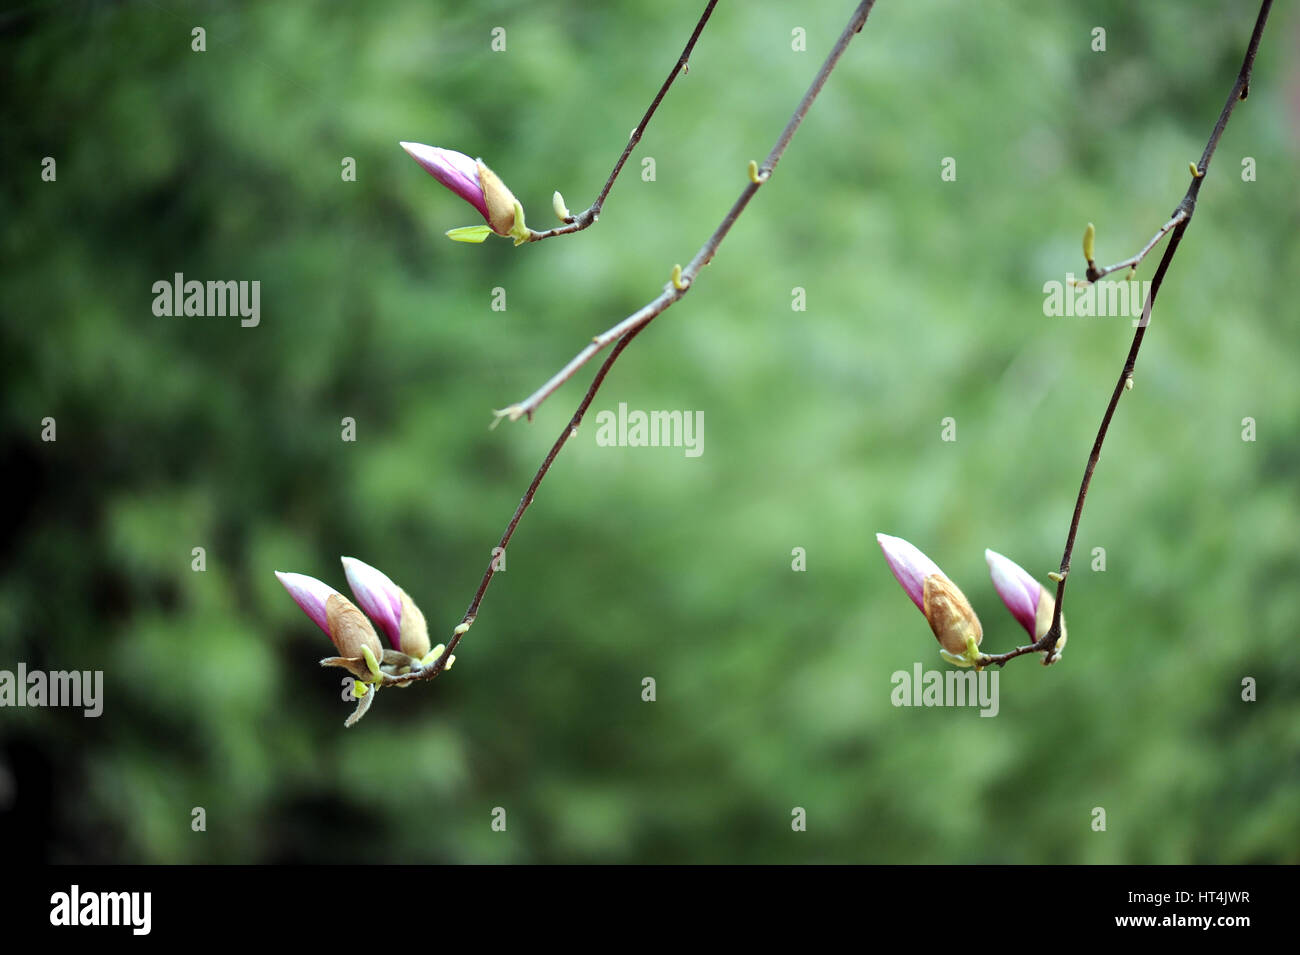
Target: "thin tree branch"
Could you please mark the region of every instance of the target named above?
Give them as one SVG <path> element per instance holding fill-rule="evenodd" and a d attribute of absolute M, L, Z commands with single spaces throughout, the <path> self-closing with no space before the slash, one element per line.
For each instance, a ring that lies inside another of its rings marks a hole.
<path fill-rule="evenodd" d="M 643 327 L 685 295 L 700 270 L 709 263 L 734 224 L 758 190 L 770 177 L 817 96 L 855 34 L 861 30 L 876 0 L 865 0 L 859 5 L 763 163 L 759 165 L 751 161 L 748 183 L 714 232 L 685 267 L 674 267 L 672 277 L 660 295 L 640 309 L 596 337 L 556 374 L 532 394 L 522 401 L 496 412 L 497 418 L 508 417 L 512 422 L 523 416 L 530 417 L 543 402 L 600 351 L 632 330 Z"/>
<path fill-rule="evenodd" d="M 1160 240 L 1188 216 L 1180 206 L 1173 216 L 1138 253 L 1125 260 L 1102 269 L 1097 269 L 1094 262 L 1089 259 L 1086 275 L 1087 283 L 1095 282 L 1107 275 L 1122 269 L 1135 269 L 1141 263 Z"/>
<path fill-rule="evenodd" d="M 875 0 L 862 0 L 768 155 L 761 166 L 751 163 L 749 182 L 707 242 L 697 252 L 685 269 L 674 269 L 674 276 L 661 295 L 595 340 L 558 376 L 560 383 L 570 377 L 588 358 L 611 340 L 618 341 L 600 367 L 577 409 L 553 445 L 534 476 L 501 538 L 470 605 L 442 653 L 430 664 L 396 675 L 385 675 L 382 686 L 403 685 L 417 681 L 434 679 L 446 669 L 458 644 L 475 621 L 482 601 L 495 573 L 497 557 L 504 552 L 536 492 L 565 443 L 573 436 L 610 370 L 623 351 L 648 324 L 687 291 L 694 277 L 712 258 L 720 244 L 759 188 L 770 177 L 812 104 L 855 34 L 864 26 Z M 535 405 L 528 409 L 520 407 L 519 414 L 530 413 Z"/>
<path fill-rule="evenodd" d="M 1193 177 L 1188 189 L 1169 222 L 1134 260 L 1139 261 L 1168 229 L 1172 228 L 1169 242 L 1156 269 L 1126 360 L 1107 406 L 1086 465 L 1076 501 L 1059 570 L 1052 577 L 1058 582 L 1051 628 L 1035 644 L 1000 655 L 988 655 L 981 658 L 980 665 L 1002 664 L 1018 656 L 1037 651 L 1046 651 L 1043 663 L 1049 662 L 1060 636 L 1064 596 L 1079 526 L 1090 483 L 1099 459 L 1103 444 L 1121 396 L 1130 388 L 1137 359 L 1150 319 L 1154 303 L 1180 242 L 1194 214 L 1196 200 L 1213 156 L 1227 123 L 1237 103 L 1248 95 L 1251 73 L 1273 0 L 1262 0 L 1256 22 L 1239 72 L 1200 159 L 1192 171 Z"/>
<path fill-rule="evenodd" d="M 554 443 L 534 476 L 493 552 L 492 557 L 468 608 L 442 654 L 431 664 L 400 675 L 386 675 L 382 685 L 402 685 L 418 680 L 434 679 L 445 669 L 461 639 L 476 619 L 479 607 L 496 572 L 498 556 L 504 553 L 524 513 L 532 503 L 539 486 L 567 441 L 574 436 L 598 390 L 620 354 L 642 329 L 638 328 L 630 332 L 617 343 L 600 367 L 580 404 Z"/>
<path fill-rule="evenodd" d="M 1019 647 L 1012 651 L 1000 654 L 982 654 L 978 663 L 979 667 L 994 665 L 1002 666 L 1011 659 L 1030 653 L 1036 652 L 1040 649 L 1037 643 Z"/>
<path fill-rule="evenodd" d="M 571 234 L 586 229 L 597 221 L 604 202 L 631 153 L 640 141 L 651 119 L 671 86 L 678 76 L 688 71 L 689 58 L 716 5 L 717 0 L 709 0 L 693 32 L 681 54 L 632 134 L 603 187 L 591 206 L 575 216 L 566 217 L 564 226 L 544 231 L 529 230 L 528 241 L 537 241 L 561 235 Z"/>

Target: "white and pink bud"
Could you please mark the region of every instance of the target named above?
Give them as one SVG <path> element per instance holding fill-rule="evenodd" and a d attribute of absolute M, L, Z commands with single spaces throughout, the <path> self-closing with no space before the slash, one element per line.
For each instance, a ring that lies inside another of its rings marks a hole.
<path fill-rule="evenodd" d="M 335 589 L 315 578 L 301 574 L 275 571 L 277 578 L 300 608 L 328 635 L 330 635 L 326 606 L 329 597 L 338 593 Z"/>
<path fill-rule="evenodd" d="M 925 555 L 906 540 L 878 533 L 877 540 L 896 579 L 926 618 L 941 647 L 941 653 L 949 662 L 962 666 L 974 666 L 980 655 L 978 648 L 982 640 L 982 628 L 969 602 L 960 589 Z"/>
<path fill-rule="evenodd" d="M 522 207 L 511 191 L 495 173 L 482 162 L 457 151 L 410 142 L 400 142 L 401 147 L 423 168 L 443 185 L 469 203 L 483 216 L 488 229 L 481 226 L 450 230 L 449 235 L 459 241 L 482 242 L 489 230 L 498 235 L 515 238 L 516 244 L 526 240 L 527 230 L 523 220 Z"/>
<path fill-rule="evenodd" d="M 1055 609 L 1055 602 L 1052 594 L 1026 571 L 1012 560 L 987 548 L 985 554 L 994 586 L 1004 604 L 1029 635 L 1032 641 L 1039 641 L 1050 629 Z M 1053 652 L 1050 663 L 1059 659 L 1067 638 L 1064 619 L 1062 618 L 1060 635 Z"/>
<path fill-rule="evenodd" d="M 351 557 L 343 557 L 342 561 L 349 584 L 360 605 L 386 635 L 394 648 L 419 661 L 431 650 L 425 618 L 411 598 L 386 575 L 370 565 Z"/>
<path fill-rule="evenodd" d="M 374 660 L 382 659 L 383 649 L 372 624 L 348 599 L 328 585 L 308 575 L 276 572 L 276 576 L 302 610 L 330 637 L 341 658 L 353 663 L 352 669 L 360 675 L 371 675 L 372 671 L 367 664 L 366 649 Z"/>

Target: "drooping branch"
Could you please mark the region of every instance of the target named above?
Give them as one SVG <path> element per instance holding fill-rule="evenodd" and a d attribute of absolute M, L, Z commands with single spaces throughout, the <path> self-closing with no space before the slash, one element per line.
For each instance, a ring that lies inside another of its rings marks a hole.
<path fill-rule="evenodd" d="M 1261 39 L 1273 0 L 1263 0 L 1238 74 L 1198 163 L 1192 167 L 1192 179 L 1186 193 L 1170 219 L 1150 243 L 1134 257 L 1104 270 L 1095 270 L 1089 262 L 1089 281 L 1120 268 L 1131 268 L 1144 257 L 1163 235 L 1169 234 L 1170 238 L 1153 277 L 1129 351 L 1105 411 L 1086 464 L 1071 520 L 1064 550 L 1058 571 L 1051 575 L 1057 584 L 1055 603 L 1051 627 L 1036 643 L 999 655 L 985 655 L 980 665 L 1001 665 L 1018 656 L 1037 651 L 1046 651 L 1045 663 L 1049 661 L 1061 634 L 1063 601 L 1079 526 L 1085 502 L 1106 436 L 1121 396 L 1132 386 L 1134 370 L 1150 319 L 1155 301 L 1182 238 L 1193 217 L 1196 200 L 1225 127 L 1237 103 L 1248 96 L 1251 75 Z"/>
<path fill-rule="evenodd" d="M 383 687 L 434 679 L 445 670 L 457 646 L 476 619 L 482 601 L 496 571 L 497 556 L 505 550 L 537 490 L 567 441 L 573 436 L 611 368 L 628 345 L 651 321 L 684 295 L 701 269 L 707 264 L 759 188 L 769 179 L 811 106 L 853 38 L 863 27 L 876 0 L 861 1 L 761 166 L 751 161 L 747 184 L 715 230 L 685 268 L 674 267 L 672 278 L 660 295 L 598 338 L 536 395 L 530 406 L 517 405 L 503 413 L 514 419 L 535 410 L 538 404 L 607 344 L 616 343 L 600 367 L 577 408 L 539 467 L 507 526 L 469 606 L 442 653 L 432 662 L 400 674 L 384 674 Z"/>
<path fill-rule="evenodd" d="M 596 222 L 606 199 L 631 153 L 639 143 L 648 125 L 668 91 L 678 76 L 688 71 L 688 62 L 695 45 L 711 16 L 718 0 L 709 0 L 693 32 L 681 54 L 640 121 L 633 131 L 622 153 L 615 164 L 604 186 L 593 202 L 586 210 L 566 218 L 564 226 L 544 231 L 529 230 L 528 241 L 537 241 L 584 230 Z"/>
<path fill-rule="evenodd" d="M 600 351 L 632 330 L 643 327 L 685 295 L 701 269 L 711 261 L 722 242 L 757 191 L 768 179 L 785 152 L 808 111 L 855 34 L 860 31 L 875 1 L 867 0 L 859 5 L 761 166 L 751 160 L 748 173 L 748 183 L 714 232 L 685 267 L 675 266 L 671 278 L 659 296 L 593 339 L 573 359 L 532 394 L 522 401 L 496 412 L 498 419 L 506 417 L 513 421 L 523 416 L 530 417 L 543 402 Z"/>
<path fill-rule="evenodd" d="M 382 685 L 402 685 L 417 680 L 433 679 L 446 669 L 460 641 L 476 619 L 479 607 L 498 567 L 498 556 L 505 552 L 524 513 L 531 504 L 538 488 L 567 441 L 575 435 L 590 405 L 609 371 L 621 353 L 639 332 L 640 328 L 632 331 L 619 341 L 599 369 L 580 404 L 552 446 L 531 481 L 493 552 L 493 556 L 460 623 L 455 629 L 445 649 L 431 664 L 400 675 L 386 675 Z"/>

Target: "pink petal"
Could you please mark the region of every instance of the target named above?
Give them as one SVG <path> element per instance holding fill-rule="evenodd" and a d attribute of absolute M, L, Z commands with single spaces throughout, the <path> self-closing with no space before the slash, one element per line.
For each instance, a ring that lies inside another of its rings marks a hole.
<path fill-rule="evenodd" d="M 913 545 L 901 538 L 878 533 L 877 540 L 894 575 L 900 584 L 919 609 L 924 613 L 923 596 L 925 577 L 934 574 L 945 576 L 936 564 Z"/>
<path fill-rule="evenodd" d="M 361 609 L 373 620 L 388 637 L 395 649 L 401 650 L 401 591 L 386 575 L 362 561 L 349 557 L 342 557 L 342 562 L 349 584 Z"/>
<path fill-rule="evenodd" d="M 296 573 L 287 573 L 276 571 L 276 576 L 302 610 L 330 637 L 325 606 L 329 597 L 337 592 L 334 588 L 312 577 Z"/>
<path fill-rule="evenodd" d="M 439 182 L 475 207 L 486 221 L 489 213 L 477 169 L 477 161 L 464 154 L 454 151 L 417 143 L 401 142 L 402 148 Z"/>
<path fill-rule="evenodd" d="M 1041 585 L 1026 571 L 1013 561 L 986 548 L 985 554 L 993 583 L 1000 597 L 1015 618 L 1027 631 L 1031 639 L 1037 639 L 1035 632 L 1038 607 L 1042 591 Z"/>

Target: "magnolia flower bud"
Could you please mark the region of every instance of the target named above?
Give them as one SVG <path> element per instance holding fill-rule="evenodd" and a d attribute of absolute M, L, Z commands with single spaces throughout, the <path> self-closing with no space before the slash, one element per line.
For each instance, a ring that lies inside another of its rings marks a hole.
<path fill-rule="evenodd" d="M 479 177 L 476 160 L 462 153 L 412 142 L 400 142 L 401 147 L 431 175 L 447 188 L 475 207 L 486 220 L 489 216 L 488 207 Z"/>
<path fill-rule="evenodd" d="M 418 661 L 429 653 L 430 643 L 424 616 L 407 594 L 382 572 L 355 558 L 343 557 L 342 561 L 349 584 L 361 607 L 379 626 L 396 649 Z"/>
<path fill-rule="evenodd" d="M 372 681 L 378 677 L 378 662 L 383 656 L 383 649 L 372 624 L 348 599 L 326 584 L 307 575 L 276 572 L 277 577 L 300 607 L 330 637 L 340 656 L 330 659 L 330 665 L 344 666 L 363 680 Z"/>
<path fill-rule="evenodd" d="M 946 576 L 939 574 L 926 577 L 923 586 L 924 613 L 935 635 L 942 647 L 954 656 L 961 657 L 966 654 L 972 640 L 977 647 L 982 640 L 982 629 L 971 605 L 959 588 Z"/>
<path fill-rule="evenodd" d="M 482 242 L 489 232 L 514 238 L 517 245 L 528 240 L 528 231 L 523 219 L 522 206 L 498 176 L 480 160 L 473 159 L 463 153 L 417 143 L 401 142 L 402 148 L 438 181 L 475 207 L 487 223 L 487 228 L 482 226 L 466 227 L 450 230 L 447 235 L 458 241 Z"/>
<path fill-rule="evenodd" d="M 396 648 L 400 648 L 400 623 L 402 614 L 401 591 L 386 575 L 366 563 L 351 557 L 342 557 L 341 561 L 350 587 L 360 608 L 375 622 Z"/>
<path fill-rule="evenodd" d="M 925 555 L 906 540 L 878 533 L 877 538 L 892 572 L 905 591 L 925 616 L 942 649 L 941 653 L 949 662 L 962 666 L 973 666 L 979 657 L 978 647 L 982 640 L 982 628 L 968 600 L 957 586 Z"/>
<path fill-rule="evenodd" d="M 516 207 L 518 203 L 514 195 L 496 174 L 483 163 L 481 159 L 477 161 L 477 170 L 487 208 L 486 220 L 496 234 L 504 236 L 512 235 L 516 222 Z"/>
<path fill-rule="evenodd" d="M 1055 609 L 1055 602 L 1052 594 L 1019 565 L 1002 555 L 987 549 L 985 554 L 994 586 L 1007 608 L 1035 642 L 1041 639 L 1050 629 Z M 1059 659 L 1067 638 L 1064 618 L 1062 618 L 1060 635 L 1049 662 L 1054 662 Z"/>
<path fill-rule="evenodd" d="M 326 610 L 326 602 L 330 596 L 337 593 L 335 589 L 319 580 L 303 574 L 275 571 L 277 578 L 289 593 L 292 598 L 307 615 L 329 636 L 330 632 Z"/>
<path fill-rule="evenodd" d="M 400 650 L 418 661 L 428 656 L 431 649 L 427 626 L 424 616 L 416 605 L 403 590 L 401 593 L 402 609 L 400 636 Z"/>
<path fill-rule="evenodd" d="M 383 656 L 383 649 L 373 625 L 354 604 L 341 594 L 336 593 L 327 598 L 326 607 L 330 635 L 341 657 L 350 660 L 366 660 L 365 650 L 369 649 L 373 658 L 377 660 Z"/>

